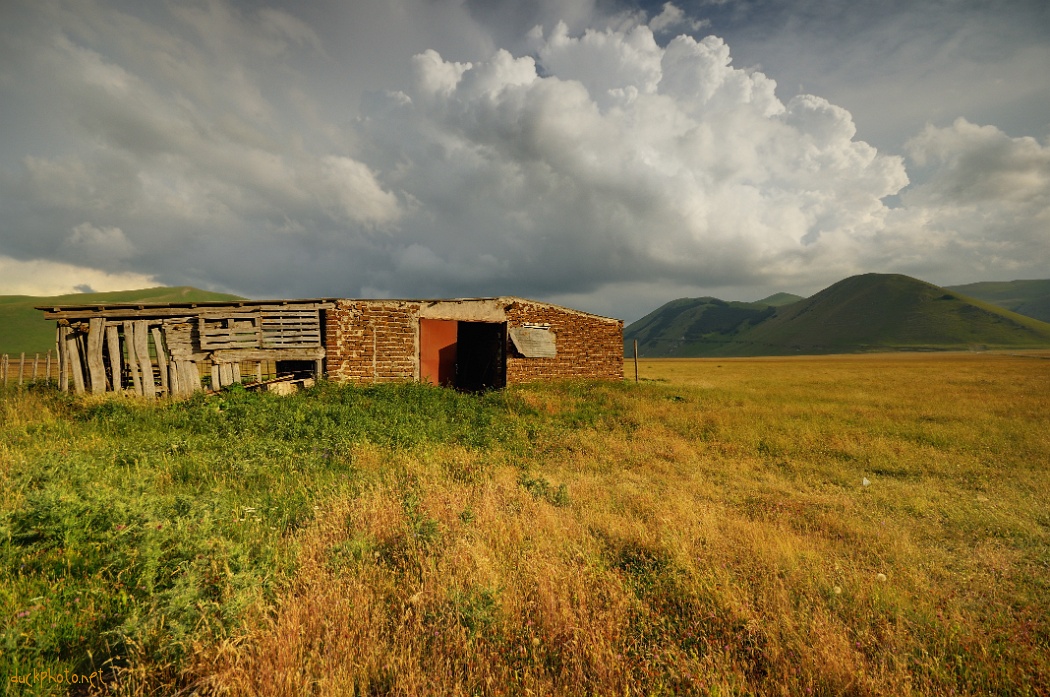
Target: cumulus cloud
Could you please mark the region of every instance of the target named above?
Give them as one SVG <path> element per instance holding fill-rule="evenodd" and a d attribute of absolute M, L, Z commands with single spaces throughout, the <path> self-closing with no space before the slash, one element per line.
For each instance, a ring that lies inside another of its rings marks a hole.
<path fill-rule="evenodd" d="M 442 247 L 428 246 L 427 276 L 457 285 L 462 261 L 487 257 L 512 261 L 510 267 L 472 262 L 471 282 L 492 289 L 508 286 L 543 293 L 588 293 L 612 283 L 650 279 L 681 283 L 700 278 L 716 284 L 762 281 L 795 282 L 813 272 L 815 263 L 847 272 L 854 260 L 841 254 L 881 224 L 887 210 L 880 199 L 898 192 L 908 181 L 900 158 L 884 156 L 857 140 L 849 113 L 817 97 L 802 95 L 785 105 L 775 97 L 775 83 L 760 72 L 733 68 L 727 45 L 713 36 L 699 42 L 683 34 L 661 48 L 646 25 L 572 36 L 559 24 L 547 37 L 535 32 L 536 59 L 501 53 L 470 65 L 443 60 L 433 51 L 417 56 L 417 79 L 410 93 L 396 93 L 376 102 L 361 126 L 364 136 L 385 145 L 390 167 L 399 162 L 395 184 L 441 217 L 403 222 L 402 236 L 441 239 Z"/>

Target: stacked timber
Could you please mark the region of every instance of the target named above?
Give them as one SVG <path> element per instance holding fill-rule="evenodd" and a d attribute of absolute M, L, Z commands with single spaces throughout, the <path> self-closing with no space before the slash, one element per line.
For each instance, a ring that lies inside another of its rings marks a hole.
<path fill-rule="evenodd" d="M 325 350 L 322 339 L 320 310 L 331 305 L 320 300 L 295 303 L 268 304 L 245 302 L 223 306 L 210 303 L 203 306 L 146 305 L 82 306 L 39 308 L 58 321 L 59 387 L 80 393 L 129 392 L 151 398 L 161 395 L 184 395 L 203 389 L 206 375 L 212 390 L 242 382 L 242 363 L 249 363 L 248 374 L 261 382 L 264 364 L 275 365 L 279 362 L 313 362 L 315 377 L 322 375 Z"/>

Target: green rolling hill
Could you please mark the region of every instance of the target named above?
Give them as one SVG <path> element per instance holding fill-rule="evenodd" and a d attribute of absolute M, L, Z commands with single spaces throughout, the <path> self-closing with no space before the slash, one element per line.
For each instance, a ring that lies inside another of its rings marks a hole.
<path fill-rule="evenodd" d="M 55 346 L 55 323 L 45 320 L 42 312 L 33 308 L 48 305 L 97 304 L 130 303 L 135 302 L 160 303 L 235 300 L 243 299 L 238 296 L 205 291 L 190 287 L 156 287 L 138 290 L 91 293 L 79 293 L 56 296 L 0 296 L 0 353 L 16 356 L 24 351 L 28 356 L 38 352 L 42 354 Z"/>
<path fill-rule="evenodd" d="M 1050 322 L 1050 280 L 1017 280 L 1008 282 L 984 282 L 945 287 L 946 289 L 955 292 L 1002 307 L 1008 310 L 1046 322 Z"/>
<path fill-rule="evenodd" d="M 638 341 L 640 355 L 690 357 L 708 355 L 731 342 L 743 331 L 772 317 L 778 308 L 770 299 L 789 302 L 802 299 L 797 296 L 781 293 L 759 302 L 729 302 L 710 297 L 682 298 L 668 303 L 628 326 L 624 333 L 626 355 L 632 355 L 634 340 Z"/>
<path fill-rule="evenodd" d="M 727 303 L 711 298 L 674 300 L 625 329 L 625 345 L 638 338 L 640 356 L 733 356 L 847 353 L 895 350 L 945 350 L 977 347 L 998 348 L 1050 348 L 1050 324 L 903 275 L 867 274 L 845 279 L 807 299 L 776 307 L 744 303 Z"/>

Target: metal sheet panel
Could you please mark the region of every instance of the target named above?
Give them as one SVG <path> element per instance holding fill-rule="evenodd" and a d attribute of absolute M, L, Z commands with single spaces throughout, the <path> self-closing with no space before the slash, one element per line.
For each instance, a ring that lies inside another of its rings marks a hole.
<path fill-rule="evenodd" d="M 556 346 L 554 333 L 547 329 L 520 327 L 511 327 L 509 331 L 510 338 L 519 353 L 526 357 L 535 358 L 551 358 L 556 357 Z"/>

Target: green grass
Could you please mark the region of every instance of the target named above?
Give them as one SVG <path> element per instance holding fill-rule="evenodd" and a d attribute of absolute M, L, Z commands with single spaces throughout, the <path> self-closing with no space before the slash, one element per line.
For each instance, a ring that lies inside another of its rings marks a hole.
<path fill-rule="evenodd" d="M 44 354 L 55 347 L 55 323 L 44 319 L 43 311 L 35 310 L 35 306 L 87 304 L 110 304 L 130 302 L 146 302 L 155 303 L 221 300 L 238 300 L 239 296 L 204 291 L 188 287 L 158 287 L 139 290 L 72 294 L 57 296 L 0 296 L 0 354 L 8 354 L 15 359 L 24 351 L 29 357 L 36 353 Z"/>
<path fill-rule="evenodd" d="M 236 390 L 172 403 L 113 397 L 75 399 L 44 388 L 0 393 L 0 680 L 42 671 L 104 675 L 117 694 L 166 694 L 196 690 L 229 694 L 665 694 L 1046 695 L 1050 677 L 1050 362 L 1042 356 L 960 355 L 642 362 L 642 383 L 538 383 L 475 396 L 417 384 L 347 387 L 325 384 L 288 398 Z M 14 694 L 60 694 L 64 688 L 21 685 Z"/>

